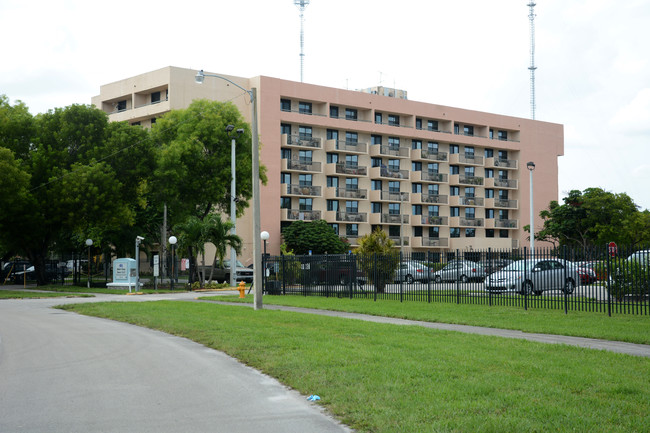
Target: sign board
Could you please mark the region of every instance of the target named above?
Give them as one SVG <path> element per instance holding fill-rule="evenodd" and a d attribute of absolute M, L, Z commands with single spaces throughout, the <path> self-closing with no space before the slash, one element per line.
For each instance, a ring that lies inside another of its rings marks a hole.
<path fill-rule="evenodd" d="M 608 251 L 610 255 L 611 256 L 613 257 L 617 255 L 617 244 L 614 242 L 610 242 L 608 246 Z"/>
<path fill-rule="evenodd" d="M 159 255 L 153 255 L 153 275 L 154 277 L 158 277 L 159 275 Z"/>

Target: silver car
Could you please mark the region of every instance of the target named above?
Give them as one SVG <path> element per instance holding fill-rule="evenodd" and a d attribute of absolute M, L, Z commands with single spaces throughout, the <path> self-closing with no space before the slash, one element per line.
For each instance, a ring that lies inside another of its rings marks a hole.
<path fill-rule="evenodd" d="M 499 271 L 492 274 L 485 279 L 485 290 L 493 292 L 513 291 L 522 294 L 530 294 L 541 295 L 544 291 L 553 290 L 560 290 L 568 294 L 572 294 L 580 280 L 579 274 L 575 266 L 560 259 L 534 259 L 532 260 L 520 260 L 515 262 Z"/>
<path fill-rule="evenodd" d="M 433 280 L 438 283 L 445 281 L 452 281 L 469 282 L 470 280 L 481 281 L 485 278 L 486 274 L 485 270 L 479 263 L 467 260 L 460 260 L 458 261 L 453 261 L 432 275 Z"/>
<path fill-rule="evenodd" d="M 431 269 L 425 265 L 415 262 L 410 261 L 408 262 L 401 262 L 396 272 L 395 279 L 396 282 L 406 282 L 411 284 L 415 281 L 421 281 L 425 282 L 429 281 L 431 273 Z"/>

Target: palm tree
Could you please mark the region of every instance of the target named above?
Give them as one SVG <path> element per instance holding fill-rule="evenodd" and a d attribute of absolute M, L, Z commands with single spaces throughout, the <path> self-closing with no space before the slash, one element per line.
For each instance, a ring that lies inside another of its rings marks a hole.
<path fill-rule="evenodd" d="M 205 247 L 205 223 L 196 216 L 191 216 L 183 223 L 178 224 L 173 228 L 178 234 L 178 242 L 180 250 L 186 249 L 192 263 L 196 263 L 196 254 L 201 253 L 204 257 Z M 200 283 L 201 287 L 203 287 L 203 280 L 198 278 L 197 279 Z M 198 274 L 196 265 L 192 271 L 197 274 Z"/>
<path fill-rule="evenodd" d="M 205 235 L 205 240 L 214 244 L 216 250 L 214 259 L 212 265 L 208 283 L 212 281 L 213 273 L 218 260 L 219 265 L 223 264 L 223 259 L 226 255 L 226 251 L 228 247 L 234 248 L 238 256 L 241 253 L 242 241 L 237 235 L 231 233 L 231 230 L 234 226 L 231 220 L 222 221 L 221 215 L 209 214 L 204 221 Z M 236 269 L 230 271 L 235 273 Z"/>

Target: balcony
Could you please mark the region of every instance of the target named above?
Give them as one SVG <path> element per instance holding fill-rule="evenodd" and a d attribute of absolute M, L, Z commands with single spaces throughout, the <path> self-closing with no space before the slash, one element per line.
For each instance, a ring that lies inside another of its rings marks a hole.
<path fill-rule="evenodd" d="M 336 212 L 336 221 L 343 222 L 353 222 L 351 223 L 367 222 L 367 213 L 349 212 Z"/>
<path fill-rule="evenodd" d="M 376 156 L 374 157 L 383 156 L 388 156 L 402 158 L 410 158 L 410 148 L 406 147 L 399 147 L 384 145 L 371 145 L 370 148 L 370 156 Z"/>
<path fill-rule="evenodd" d="M 413 149 L 411 152 L 411 160 L 423 160 L 441 162 L 447 161 L 448 157 L 447 152 L 434 151 L 430 151 L 425 149 Z"/>
<path fill-rule="evenodd" d="M 383 190 L 375 190 L 370 192 L 370 200 L 376 202 L 382 201 L 403 202 L 409 202 L 409 192 L 394 192 Z"/>
<path fill-rule="evenodd" d="M 326 199 L 344 198 L 355 199 L 367 199 L 367 189 L 358 189 L 336 188 L 330 188 L 332 187 L 326 189 L 325 194 Z"/>
<path fill-rule="evenodd" d="M 471 154 L 464 154 L 457 153 L 449 155 L 449 164 L 458 164 L 478 166 L 483 166 L 484 161 L 483 157 Z"/>
<path fill-rule="evenodd" d="M 412 247 L 414 248 L 433 247 L 444 248 L 448 247 L 449 243 L 449 238 L 421 237 L 414 237 L 413 240 Z"/>
<path fill-rule="evenodd" d="M 282 171 L 291 171 L 304 172 L 321 173 L 321 163 L 319 162 L 308 161 L 289 159 L 282 159 L 281 167 Z"/>
<path fill-rule="evenodd" d="M 399 237 L 401 236 L 388 236 L 388 237 L 394 244 L 394 246 L 398 247 L 402 245 L 407 246 L 409 245 L 409 237 L 405 236 Z"/>
<path fill-rule="evenodd" d="M 384 166 L 385 167 L 370 167 L 370 178 L 375 179 L 383 178 L 391 180 L 400 179 L 409 179 L 409 170 L 393 170 Z"/>
<path fill-rule="evenodd" d="M 518 201 L 516 200 L 503 199 L 493 198 L 489 198 L 485 200 L 485 207 L 490 208 L 513 209 L 518 209 Z"/>
<path fill-rule="evenodd" d="M 489 158 L 486 158 L 485 165 L 487 167 L 493 167 L 501 169 L 509 169 L 518 170 L 518 161 L 516 160 L 505 159 L 501 159 L 493 157 Z"/>
<path fill-rule="evenodd" d="M 518 181 L 515 179 L 507 179 L 487 178 L 485 181 L 485 188 L 490 188 L 513 189 L 518 189 Z"/>
<path fill-rule="evenodd" d="M 350 165 L 343 163 L 330 163 L 325 165 L 325 171 L 326 175 L 342 175 L 354 177 L 364 177 L 368 175 L 368 170 L 366 166 Z"/>
<path fill-rule="evenodd" d="M 357 154 L 367 154 L 367 150 L 368 144 L 361 142 L 350 142 L 342 140 L 325 140 L 325 150 L 328 152 L 339 152 Z"/>
<path fill-rule="evenodd" d="M 439 173 L 424 171 L 411 171 L 411 182 L 427 182 L 446 183 L 448 179 L 448 174 Z"/>
<path fill-rule="evenodd" d="M 448 196 L 446 195 L 433 194 L 421 193 L 413 193 L 413 199 L 414 203 L 431 204 L 448 204 Z"/>
<path fill-rule="evenodd" d="M 286 194 L 290 196 L 316 196 L 321 197 L 321 186 L 309 186 L 289 184 L 287 186 L 287 190 Z"/>
<path fill-rule="evenodd" d="M 449 206 L 484 206 L 484 199 L 479 197 L 459 196 L 451 196 L 449 199 Z"/>
<path fill-rule="evenodd" d="M 471 176 L 460 174 L 453 174 L 455 175 L 450 175 L 449 179 L 449 183 L 453 185 L 463 184 L 464 185 L 473 185 L 478 186 L 483 185 L 484 181 L 484 177 Z"/>
<path fill-rule="evenodd" d="M 392 214 L 382 213 L 381 214 L 377 213 L 370 213 L 370 224 L 374 225 L 383 224 L 409 224 L 409 215 Z"/>
<path fill-rule="evenodd" d="M 429 226 L 427 225 L 442 226 L 448 226 L 448 217 L 444 216 L 434 216 L 420 215 L 418 216 L 414 216 L 412 223 L 414 225 Z"/>
<path fill-rule="evenodd" d="M 321 148 L 321 139 L 309 136 L 292 135 L 284 134 L 282 136 L 282 146 L 293 146 L 300 147 L 317 148 Z"/>
<path fill-rule="evenodd" d="M 321 210 L 312 210 L 308 211 L 306 210 L 286 209 L 282 209 L 281 216 L 281 220 L 296 220 L 315 221 L 321 219 Z"/>
<path fill-rule="evenodd" d="M 495 222 L 495 228 L 504 229 L 517 229 L 518 227 L 518 220 L 510 219 L 496 219 Z"/>
<path fill-rule="evenodd" d="M 450 226 L 455 227 L 484 227 L 484 218 L 478 218 L 456 217 L 450 217 Z"/>

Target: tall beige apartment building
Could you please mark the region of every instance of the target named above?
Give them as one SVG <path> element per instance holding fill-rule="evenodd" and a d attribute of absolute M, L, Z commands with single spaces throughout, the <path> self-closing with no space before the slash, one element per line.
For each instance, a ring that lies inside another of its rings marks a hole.
<path fill-rule="evenodd" d="M 530 175 L 526 162 L 534 161 L 534 202 L 536 215 L 552 201 L 558 199 L 558 157 L 564 153 L 563 125 L 408 100 L 406 91 L 380 87 L 357 91 L 332 88 L 266 77 L 243 78 L 218 74 L 247 89 L 257 88 L 261 163 L 267 167 L 269 184 L 261 187 L 261 229 L 269 232 L 268 252 L 279 255 L 282 227 L 298 220 L 310 221 L 324 219 L 354 247 L 359 238 L 380 226 L 406 252 L 418 253 L 484 249 L 503 250 L 528 246 L 528 234 L 522 228 L 530 222 Z M 187 107 L 193 100 L 199 98 L 234 102 L 249 122 L 251 116 L 250 95 L 225 80 L 207 76 L 203 85 L 195 82 L 196 70 L 168 67 L 101 86 L 100 95 L 92 98 L 92 103 L 107 113 L 111 121 L 126 121 L 148 127 L 166 112 Z M 252 262 L 251 216 L 250 212 L 237 221 L 237 232 L 244 240 L 243 263 Z M 542 226 L 541 219 L 535 218 L 536 231 Z"/>

